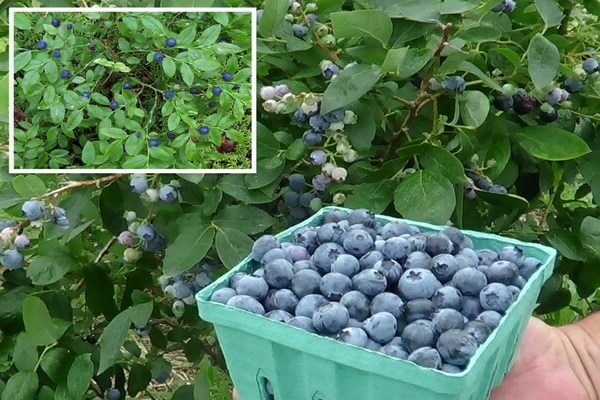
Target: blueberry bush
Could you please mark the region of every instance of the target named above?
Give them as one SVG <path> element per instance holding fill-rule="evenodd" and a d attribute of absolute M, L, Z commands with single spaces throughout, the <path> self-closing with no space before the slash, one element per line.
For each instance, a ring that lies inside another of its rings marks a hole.
<path fill-rule="evenodd" d="M 20 12 L 15 14 L 15 114 L 15 168 L 162 169 L 249 169 L 251 162 L 251 17 L 251 13 L 132 13 L 106 12 L 40 13 Z"/>
<path fill-rule="evenodd" d="M 0 25 L 0 131 L 2 158 L 0 184 L 2 288 L 0 292 L 0 388 L 3 399 L 118 398 L 230 399 L 226 368 L 211 326 L 198 319 L 191 295 L 250 253 L 255 240 L 263 234 L 278 232 L 330 204 L 369 209 L 378 213 L 493 233 L 551 245 L 560 251 L 556 272 L 543 289 L 537 314 L 554 324 L 566 323 L 598 309 L 600 226 L 599 140 L 600 86 L 598 76 L 600 3 L 596 0 L 404 0 L 318 0 L 314 2 L 217 0 L 149 1 L 104 0 L 102 6 L 258 6 L 258 173 L 245 175 L 114 175 L 92 176 L 8 175 L 7 170 L 8 27 L 5 7 Z M 54 16 L 47 14 L 27 32 L 39 32 L 25 43 L 21 35 L 15 53 L 51 59 L 56 34 L 42 33 Z M 172 34 L 150 42 L 139 62 L 164 78 L 153 59 L 155 48 L 167 56 L 166 37 L 182 42 L 176 19 Z M 118 80 L 103 94 L 110 102 L 112 94 L 133 100 L 142 81 L 131 78 L 132 89 L 123 89 L 127 74 L 97 65 Z M 21 127 L 48 121 L 49 112 L 42 107 L 34 113 L 25 104 L 14 111 Z M 97 23 L 81 15 L 75 22 L 62 18 L 58 30 L 68 35 L 83 34 L 78 25 Z M 143 91 L 164 104 L 189 97 L 184 83 L 167 80 L 182 87 L 170 101 L 151 90 Z M 35 138 L 25 140 L 22 160 L 41 160 L 49 151 L 28 159 L 24 154 L 39 147 Z M 42 1 L 42 5 L 72 5 L 68 0 Z M 37 50 L 37 42 L 48 36 L 48 49 Z M 89 103 L 111 113 L 109 105 L 96 104 L 90 95 Z M 160 149 L 167 151 L 168 140 L 158 136 Z M 224 85 L 219 67 L 212 81 Z M 77 6 L 93 6 L 93 0 L 77 1 Z M 99 142 L 93 157 L 103 157 Z M 61 57 L 75 49 L 61 47 Z M 227 28 L 224 20 L 209 23 Z M 16 91 L 23 89 L 18 77 Z"/>

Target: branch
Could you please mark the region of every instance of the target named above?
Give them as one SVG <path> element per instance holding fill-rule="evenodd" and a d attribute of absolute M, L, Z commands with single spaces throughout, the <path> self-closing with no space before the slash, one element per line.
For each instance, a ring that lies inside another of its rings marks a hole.
<path fill-rule="evenodd" d="M 434 54 L 434 58 L 440 57 L 443 51 L 448 44 L 450 33 L 451 30 L 453 26 L 452 23 L 448 23 L 441 26 L 442 30 L 442 38 Z"/>
<path fill-rule="evenodd" d="M 313 31 L 313 37 L 317 45 L 326 52 L 328 56 L 331 60 L 335 62 L 339 61 L 339 57 L 335 51 L 333 51 L 324 45 L 317 33 Z M 301 6 L 299 9 L 300 12 L 305 24 L 309 27 L 311 25 L 304 10 L 304 6 L 303 2 L 300 2 Z"/>
<path fill-rule="evenodd" d="M 116 241 L 116 237 L 114 235 L 106 244 L 101 250 L 98 254 L 94 261 L 95 263 L 99 263 L 102 258 L 108 251 L 112 245 Z"/>
<path fill-rule="evenodd" d="M 99 178 L 90 180 L 80 181 L 72 181 L 68 183 L 63 187 L 47 193 L 40 197 L 45 198 L 52 198 L 58 197 L 61 193 L 72 190 L 77 188 L 91 186 L 97 186 L 104 183 L 111 183 L 117 180 L 126 175 L 127 174 L 115 174 Z"/>

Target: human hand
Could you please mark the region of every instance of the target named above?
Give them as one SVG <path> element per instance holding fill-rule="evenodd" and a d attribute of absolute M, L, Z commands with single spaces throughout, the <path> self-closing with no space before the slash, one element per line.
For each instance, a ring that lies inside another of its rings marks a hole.
<path fill-rule="evenodd" d="M 537 318 L 531 318 L 526 330 L 513 367 L 509 372 L 500 386 L 492 392 L 490 400 L 513 400 L 517 399 L 538 400 L 585 400 L 598 399 L 593 387 L 591 378 L 587 374 L 584 366 L 573 339 L 580 345 L 585 345 L 585 339 L 574 330 L 574 326 L 562 328 L 551 327 Z M 233 395 L 233 400 L 241 400 L 234 388 Z"/>

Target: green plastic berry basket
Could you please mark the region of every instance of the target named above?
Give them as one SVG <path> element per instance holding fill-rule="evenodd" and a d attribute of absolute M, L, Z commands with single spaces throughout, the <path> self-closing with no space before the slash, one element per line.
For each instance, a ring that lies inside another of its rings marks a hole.
<path fill-rule="evenodd" d="M 242 400 L 387 400 L 486 400 L 492 389 L 500 384 L 511 365 L 528 320 L 534 310 L 542 285 L 552 275 L 557 253 L 554 249 L 537 244 L 528 243 L 495 235 L 470 231 L 462 231 L 474 241 L 475 249 L 486 248 L 497 250 L 507 245 L 517 245 L 524 250 L 525 255 L 538 258 L 543 264 L 524 286 L 519 297 L 510 307 L 499 326 L 478 350 L 465 370 L 454 375 L 426 368 L 376 352 L 339 342 L 334 339 L 317 335 L 258 315 L 210 301 L 210 297 L 215 290 L 228 286 L 229 278 L 237 272 L 251 272 L 252 264 L 250 255 L 233 269 L 197 294 L 199 314 L 202 319 L 213 323 L 233 381 Z M 276 235 L 283 241 L 293 241 L 293 234 L 300 228 L 318 225 L 325 213 L 334 210 L 352 210 L 336 207 L 326 207 L 305 221 Z M 438 231 L 444 227 L 404 220 L 425 232 Z M 387 222 L 399 219 L 377 215 L 378 221 Z M 269 395 L 266 388 L 267 381 L 271 384 L 274 396 Z"/>

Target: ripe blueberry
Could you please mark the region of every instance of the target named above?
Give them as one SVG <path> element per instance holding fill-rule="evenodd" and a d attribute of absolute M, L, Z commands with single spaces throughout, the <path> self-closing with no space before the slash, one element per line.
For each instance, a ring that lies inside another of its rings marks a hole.
<path fill-rule="evenodd" d="M 176 138 L 176 134 L 172 132 L 169 132 L 167 135 L 168 139 L 172 140 Z"/>
<path fill-rule="evenodd" d="M 200 93 L 200 89 L 196 87 L 191 87 L 193 88 L 189 88 L 191 89 L 189 90 L 191 94 L 196 95 Z"/>
<path fill-rule="evenodd" d="M 198 128 L 198 131 L 199 133 L 204 135 L 209 133 L 210 129 L 208 126 L 202 126 Z"/>
<path fill-rule="evenodd" d="M 89 99 L 91 95 L 92 94 L 88 91 L 84 91 L 83 93 L 82 91 L 82 97 L 87 98 L 85 99 Z"/>
<path fill-rule="evenodd" d="M 170 37 L 165 40 L 165 45 L 168 47 L 173 47 L 177 45 L 177 42 L 175 38 Z"/>
<path fill-rule="evenodd" d="M 59 50 L 56 50 L 52 51 L 52 56 L 56 58 L 60 58 L 61 56 L 61 52 Z"/>
<path fill-rule="evenodd" d="M 222 92 L 222 88 L 217 86 L 212 88 L 212 93 L 216 95 L 220 95 Z"/>
<path fill-rule="evenodd" d="M 132 84 L 129 82 L 127 81 L 123 83 L 123 89 L 126 89 L 127 90 L 132 88 Z"/>
<path fill-rule="evenodd" d="M 172 90 L 168 90 L 164 92 L 164 96 L 167 100 L 171 99 L 175 96 L 175 92 Z"/>
<path fill-rule="evenodd" d="M 71 30 L 73 26 L 71 23 L 67 23 L 66 25 L 65 23 L 65 27 L 67 30 Z"/>
<path fill-rule="evenodd" d="M 55 27 L 59 27 L 61 22 L 60 21 L 58 18 L 52 18 L 51 23 L 51 25 Z"/>
<path fill-rule="evenodd" d="M 117 110 L 115 109 L 119 108 L 119 104 L 116 100 L 112 100 L 109 107 L 113 110 Z"/>
<path fill-rule="evenodd" d="M 60 76 L 65 79 L 70 77 L 70 71 L 67 70 L 63 70 L 60 72 Z"/>
<path fill-rule="evenodd" d="M 231 73 L 227 72 L 223 72 L 222 75 L 223 80 L 227 81 L 228 82 L 232 80 L 233 79 L 233 75 Z"/>
<path fill-rule="evenodd" d="M 150 138 L 148 141 L 149 148 L 150 147 L 158 147 L 159 145 L 159 139 L 157 138 Z"/>
<path fill-rule="evenodd" d="M 154 61 L 157 62 L 162 62 L 164 60 L 165 56 L 160 52 L 155 52 L 153 56 Z"/>

